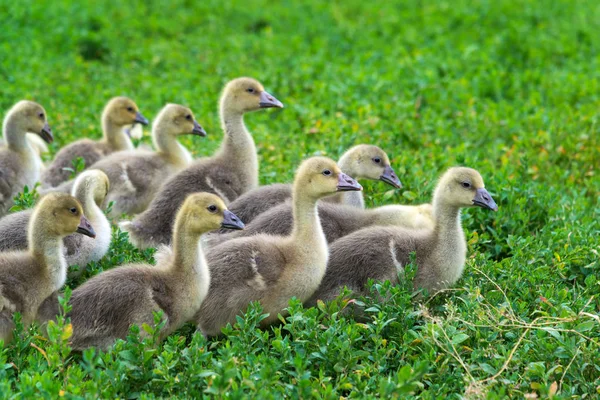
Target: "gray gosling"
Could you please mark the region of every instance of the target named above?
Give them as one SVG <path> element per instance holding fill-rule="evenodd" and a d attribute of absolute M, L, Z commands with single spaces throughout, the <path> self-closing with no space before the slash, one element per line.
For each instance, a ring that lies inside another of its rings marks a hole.
<path fill-rule="evenodd" d="M 37 134 L 48 143 L 52 142 L 53 136 L 47 121 L 47 116 L 43 107 L 35 102 L 23 100 L 15 104 L 5 116 L 3 124 L 3 136 L 7 144 L 5 148 L 0 149 L 0 217 L 6 214 L 14 203 L 13 198 L 27 186 L 31 189 L 39 179 L 42 168 L 42 164 L 39 155 L 32 147 L 26 136 L 27 132 L 33 132 Z"/>
<path fill-rule="evenodd" d="M 215 195 L 207 193 L 198 193 L 188 196 L 177 215 L 173 238 L 173 251 L 161 253 L 156 266 L 144 264 L 134 264 L 120 267 L 98 274 L 73 291 L 70 301 L 72 309 L 69 315 L 73 326 L 72 347 L 80 350 L 93 346 L 104 349 L 110 347 L 117 338 L 125 339 L 132 325 L 154 325 L 153 312 L 163 311 L 166 323 L 160 333 L 160 338 L 163 339 L 188 321 L 192 320 L 208 292 L 211 276 L 199 240 L 201 235 L 209 231 L 222 227 L 233 229 L 243 229 L 243 224 L 234 214 L 227 210 L 222 200 Z"/>
<path fill-rule="evenodd" d="M 344 153 L 338 162 L 338 165 L 342 171 L 358 180 L 362 179 L 381 180 L 396 188 L 401 188 L 402 186 L 391 165 L 387 154 L 377 146 L 361 144 L 353 147 Z M 257 188 L 241 196 L 228 206 L 247 224 L 251 222 L 262 213 L 290 199 L 292 195 L 292 184 L 274 184 Z M 359 208 L 364 208 L 364 200 L 362 192 L 345 192 L 334 194 L 323 199 L 323 201 L 339 204 L 344 204 Z"/>
<path fill-rule="evenodd" d="M 465 263 L 467 246 L 460 218 L 460 209 L 468 207 L 480 207 L 497 211 L 497 205 L 484 187 L 483 179 L 476 170 L 463 167 L 450 168 L 441 178 L 433 194 L 433 211 L 435 226 L 433 230 L 413 230 L 391 227 L 372 227 L 357 231 L 338 240 L 330 246 L 330 255 L 327 271 L 318 289 L 305 305 L 314 306 L 318 300 L 328 301 L 336 297 L 345 285 L 358 296 L 366 294 L 365 287 L 369 279 L 398 283 L 398 275 L 403 273 L 404 268 L 410 261 L 410 254 L 415 251 L 417 270 L 414 282 L 415 289 L 425 289 L 431 294 L 451 286 L 461 277 Z"/>
<path fill-rule="evenodd" d="M 192 158 L 187 149 L 178 142 L 179 136 L 191 134 L 203 137 L 207 134 L 195 119 L 192 112 L 189 108 L 175 104 L 167 104 L 158 114 L 153 125 L 152 134 L 153 141 L 156 151 L 136 150 L 116 152 L 102 159 L 89 168 L 104 171 L 109 178 L 110 188 L 105 203 L 115 202 L 109 215 L 112 218 L 125 214 L 136 214 L 144 211 L 158 191 L 161 184 L 170 176 L 181 170 L 191 162 Z M 60 185 L 60 191 L 68 191 L 72 185 L 71 180 L 68 184 Z"/>
<path fill-rule="evenodd" d="M 133 150 L 133 145 L 124 128 L 129 125 L 136 123 L 147 125 L 148 121 L 140 112 L 134 101 L 126 97 L 115 97 L 108 102 L 103 111 L 101 119 L 103 135 L 102 140 L 96 141 L 87 138 L 76 141 L 62 148 L 56 155 L 53 161 L 45 170 L 42 176 L 42 183 L 44 187 L 55 187 L 68 180 L 73 172 L 73 161 L 79 157 L 83 158 L 87 169 L 102 158 L 116 151 Z"/>
<path fill-rule="evenodd" d="M 208 192 L 217 194 L 228 204 L 242 194 L 258 186 L 258 162 L 254 140 L 246 128 L 243 119 L 245 113 L 272 107 L 283 108 L 282 103 L 265 91 L 260 82 L 250 78 L 238 78 L 228 83 L 223 91 L 220 102 L 220 113 L 221 123 L 225 134 L 220 150 L 212 157 L 200 159 L 171 178 L 162 186 L 159 192 L 146 211 L 131 221 L 126 221 L 120 224 L 121 228 L 129 233 L 130 241 L 139 248 L 155 247 L 160 244 L 169 244 L 176 211 L 189 193 L 196 192 Z"/>
<path fill-rule="evenodd" d="M 101 208 L 109 187 L 108 177 L 100 170 L 87 170 L 77 177 L 71 194 L 81 202 L 84 214 L 95 229 L 96 237 L 92 238 L 75 233 L 67 236 L 63 239 L 63 246 L 65 258 L 68 266 L 79 266 L 78 271 L 72 275 L 78 276 L 82 273 L 89 262 L 100 260 L 108 250 L 111 238 L 111 226 Z M 25 210 L 9 214 L 0 220 L 0 251 L 28 249 L 28 227 L 34 210 Z"/>
<path fill-rule="evenodd" d="M 356 181 L 343 173 L 333 160 L 322 157 L 314 157 L 303 162 L 297 171 L 293 189 L 294 219 L 294 226 L 292 234 L 288 236 L 278 236 L 260 235 L 232 240 L 210 250 L 207 254 L 207 261 L 210 268 L 211 280 L 209 292 L 197 315 L 198 329 L 206 336 L 219 335 L 222 327 L 229 323 L 235 323 L 236 315 L 241 315 L 252 301 L 260 301 L 265 312 L 270 314 L 261 324 L 265 326 L 277 320 L 278 313 L 285 314 L 284 310 L 293 296 L 304 302 L 313 294 L 325 273 L 328 255 L 328 248 L 320 223 L 316 204 L 319 199 L 339 191 L 363 189 Z"/>
<path fill-rule="evenodd" d="M 331 244 L 340 238 L 358 230 L 371 226 L 388 226 L 401 227 L 409 229 L 433 229 L 434 223 L 431 204 L 424 204 L 415 206 L 403 205 L 388 205 L 370 209 L 361 209 L 351 206 L 319 202 L 318 209 L 321 223 L 327 242 Z M 293 226 L 293 209 L 290 201 L 286 202 L 262 213 L 250 222 L 243 231 L 226 234 L 219 231 L 206 235 L 203 239 L 206 247 L 210 248 L 236 238 L 265 234 L 285 236 L 291 233 Z"/>
<path fill-rule="evenodd" d="M 0 252 L 0 338 L 5 344 L 11 341 L 14 327 L 13 314 L 18 311 L 21 315 L 25 327 L 37 319 L 39 307 L 45 299 L 62 287 L 65 283 L 67 267 L 62 248 L 62 238 L 75 232 L 94 237 L 94 230 L 84 215 L 81 205 L 75 198 L 67 194 L 55 193 L 43 198 L 35 208 L 29 227 L 29 246 L 26 251 Z"/>

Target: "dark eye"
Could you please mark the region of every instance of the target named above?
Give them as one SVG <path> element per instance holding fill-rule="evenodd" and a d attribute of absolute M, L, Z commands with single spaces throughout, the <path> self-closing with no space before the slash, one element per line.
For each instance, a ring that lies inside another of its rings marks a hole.
<path fill-rule="evenodd" d="M 377 157 L 374 157 L 372 160 L 376 163 L 381 163 L 381 158 Z"/>
<path fill-rule="evenodd" d="M 134 108 L 130 106 L 131 107 L 127 107 L 127 111 L 132 112 L 134 112 Z"/>
<path fill-rule="evenodd" d="M 77 213 L 77 209 L 75 207 L 73 207 L 69 210 L 72 214 L 76 214 Z"/>
<path fill-rule="evenodd" d="M 39 118 L 44 119 L 45 116 L 44 113 L 39 113 Z"/>
<path fill-rule="evenodd" d="M 470 188 L 471 186 L 472 185 L 468 182 L 462 182 L 461 185 L 465 188 Z"/>
<path fill-rule="evenodd" d="M 331 171 L 329 170 L 325 170 L 321 173 L 325 176 L 327 176 L 331 175 Z"/>
<path fill-rule="evenodd" d="M 185 116 L 186 120 L 190 121 L 192 120 L 192 116 L 189 114 Z"/>
<path fill-rule="evenodd" d="M 217 206 L 215 205 L 211 205 L 207 207 L 208 211 L 212 213 L 215 213 L 217 210 Z"/>
<path fill-rule="evenodd" d="M 253 93 L 255 92 L 254 88 L 248 88 L 245 90 L 249 93 Z"/>

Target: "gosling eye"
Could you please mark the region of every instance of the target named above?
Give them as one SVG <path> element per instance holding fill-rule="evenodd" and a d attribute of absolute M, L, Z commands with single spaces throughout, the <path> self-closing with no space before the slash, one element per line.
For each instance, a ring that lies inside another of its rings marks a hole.
<path fill-rule="evenodd" d="M 329 176 L 331 175 L 331 171 L 327 169 L 325 170 L 321 173 L 325 176 Z"/>
<path fill-rule="evenodd" d="M 69 210 L 72 214 L 76 214 L 77 213 L 77 209 L 74 207 L 70 208 Z"/>
<path fill-rule="evenodd" d="M 377 164 L 381 163 L 381 158 L 379 157 L 375 157 L 371 160 L 374 161 L 375 163 L 379 163 Z"/>
<path fill-rule="evenodd" d="M 189 114 L 185 116 L 185 119 L 189 121 L 193 120 L 192 119 L 192 116 Z"/>
<path fill-rule="evenodd" d="M 467 188 L 471 188 L 471 184 L 468 182 L 463 182 L 461 183 L 462 187 Z"/>
<path fill-rule="evenodd" d="M 212 213 L 215 213 L 217 210 L 217 206 L 215 205 L 211 205 L 207 207 L 207 210 Z"/>
<path fill-rule="evenodd" d="M 42 112 L 38 114 L 39 118 L 43 120 L 45 117 L 44 113 Z"/>
<path fill-rule="evenodd" d="M 134 108 L 130 106 L 128 108 L 127 106 L 127 111 L 132 112 L 134 112 Z"/>
<path fill-rule="evenodd" d="M 246 91 L 249 93 L 254 93 L 255 91 L 255 89 L 250 87 L 251 88 L 247 88 Z"/>

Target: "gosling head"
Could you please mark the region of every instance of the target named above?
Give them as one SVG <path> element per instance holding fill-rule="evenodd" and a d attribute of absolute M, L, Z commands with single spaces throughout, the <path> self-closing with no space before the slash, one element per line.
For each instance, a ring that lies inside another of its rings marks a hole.
<path fill-rule="evenodd" d="M 195 234 L 200 234 L 222 228 L 233 229 L 240 230 L 244 228 L 244 224 L 235 214 L 228 210 L 224 202 L 217 196 L 213 194 L 203 192 L 201 193 L 194 193 L 188 196 L 183 204 L 178 218 L 184 218 L 186 229 Z"/>
<path fill-rule="evenodd" d="M 63 237 L 76 232 L 95 238 L 95 231 L 85 216 L 80 202 L 74 197 L 68 194 L 62 193 L 50 193 L 42 198 L 35 210 L 32 219 L 36 224 L 41 220 L 42 226 L 42 230 L 46 234 L 58 237 Z"/>
<path fill-rule="evenodd" d="M 362 190 L 362 186 L 354 179 L 341 171 L 335 161 L 325 157 L 313 157 L 304 161 L 298 169 L 294 183 L 296 190 L 306 193 L 314 198 L 319 198 L 343 191 L 358 191 Z"/>
<path fill-rule="evenodd" d="M 390 161 L 386 153 L 379 147 L 372 145 L 361 144 L 354 147 L 347 151 L 340 159 L 339 164 L 352 166 L 352 173 L 354 178 L 362 179 L 380 180 L 396 188 L 401 188 L 402 184 L 390 164 Z"/>
<path fill-rule="evenodd" d="M 225 87 L 222 98 L 224 108 L 241 113 L 249 112 L 265 108 L 283 108 L 283 104 L 272 95 L 265 91 L 261 83 L 254 79 L 246 77 L 231 80 Z"/>
<path fill-rule="evenodd" d="M 176 104 L 167 104 L 159 113 L 155 121 L 155 125 L 161 127 L 161 131 L 168 135 L 174 136 L 191 134 L 206 137 L 206 132 L 196 120 L 191 110 L 184 106 Z"/>
<path fill-rule="evenodd" d="M 51 129 L 47 121 L 47 116 L 43 107 L 39 104 L 32 101 L 22 100 L 15 104 L 10 110 L 4 120 L 4 130 L 6 130 L 6 126 L 9 122 L 16 125 L 23 134 L 24 135 L 28 132 L 37 133 L 45 142 L 50 143 L 53 141 L 53 137 Z"/>
<path fill-rule="evenodd" d="M 455 167 L 449 169 L 441 178 L 436 189 L 434 196 L 434 202 L 442 202 L 445 204 L 457 207 L 475 207 L 475 206 L 497 211 L 498 207 L 492 197 L 485 188 L 483 180 L 479 172 L 473 169 L 464 167 Z"/>
<path fill-rule="evenodd" d="M 109 101 L 105 107 L 103 114 L 112 124 L 122 127 L 138 123 L 144 125 L 148 125 L 149 121 L 141 114 L 138 107 L 134 101 L 126 97 L 115 97 Z"/>
<path fill-rule="evenodd" d="M 78 176 L 73 186 L 72 195 L 78 199 L 83 203 L 85 198 L 88 196 L 92 196 L 95 204 L 101 207 L 109 191 L 110 185 L 108 176 L 101 170 L 90 169 L 83 172 Z"/>

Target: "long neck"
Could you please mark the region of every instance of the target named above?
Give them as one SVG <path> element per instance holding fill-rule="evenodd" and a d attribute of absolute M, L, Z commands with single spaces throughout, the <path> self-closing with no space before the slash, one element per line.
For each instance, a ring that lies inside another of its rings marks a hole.
<path fill-rule="evenodd" d="M 53 278 L 58 282 L 63 282 L 66 278 L 66 263 L 63 252 L 63 242 L 61 237 L 53 236 L 47 234 L 43 228 L 34 224 L 29 229 L 29 249 L 34 258 L 41 261 L 46 267 Z"/>
<path fill-rule="evenodd" d="M 219 152 L 219 156 L 230 160 L 231 164 L 237 166 L 239 170 L 236 171 L 241 181 L 246 183 L 246 190 L 258 187 L 258 164 L 257 153 L 255 143 L 251 135 L 245 126 L 242 112 L 232 109 L 227 106 L 228 100 L 226 97 L 221 101 L 220 112 L 220 116 L 224 134 L 224 138 Z"/>
<path fill-rule="evenodd" d="M 292 237 L 293 237 L 295 241 L 300 241 L 303 243 L 308 243 L 314 241 L 318 241 L 324 234 L 319 219 L 317 207 L 317 199 L 311 198 L 301 192 L 302 188 L 294 186 L 293 191 L 293 214 L 294 220 Z"/>
<path fill-rule="evenodd" d="M 177 140 L 176 135 L 168 134 L 160 124 L 153 128 L 153 142 L 158 152 L 162 154 L 176 164 L 188 164 L 192 160 L 190 153 Z"/>
<path fill-rule="evenodd" d="M 72 195 L 78 199 L 81 203 L 83 208 L 84 214 L 88 219 L 93 227 L 97 221 L 103 216 L 103 212 L 95 200 L 92 191 L 85 185 L 81 184 L 75 186 Z"/>
<path fill-rule="evenodd" d="M 443 203 L 444 202 L 436 201 L 434 197 L 433 210 L 433 214 L 435 222 L 434 232 L 439 242 L 449 244 L 464 240 L 464 235 L 460 218 L 460 208 L 456 206 Z"/>
<path fill-rule="evenodd" d="M 15 118 L 9 118 L 4 126 L 4 130 L 3 134 L 5 139 L 8 146 L 11 150 L 23 153 L 25 152 L 29 152 L 33 153 L 33 150 L 30 145 L 26 138 L 26 130 L 19 126 L 18 120 Z"/>
<path fill-rule="evenodd" d="M 133 145 L 131 141 L 125 132 L 122 126 L 118 125 L 111 121 L 107 113 L 105 112 L 102 117 L 103 141 L 109 144 L 114 151 L 132 150 L 134 149 Z"/>
<path fill-rule="evenodd" d="M 185 229 L 186 217 L 177 220 L 173 237 L 173 268 L 178 272 L 203 274 L 208 275 L 208 267 L 206 263 L 199 238 L 198 234 L 191 234 Z"/>

